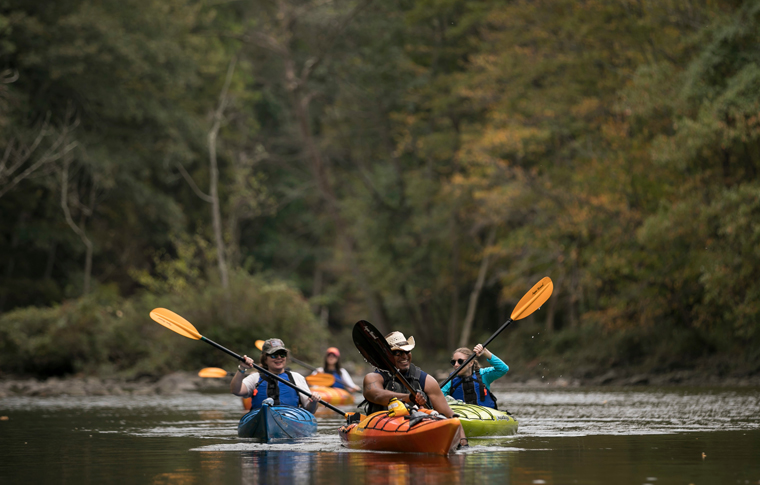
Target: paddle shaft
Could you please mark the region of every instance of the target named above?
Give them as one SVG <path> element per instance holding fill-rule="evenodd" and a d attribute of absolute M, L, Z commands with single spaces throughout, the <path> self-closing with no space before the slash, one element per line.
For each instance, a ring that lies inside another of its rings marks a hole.
<path fill-rule="evenodd" d="M 463 368 L 478 355 L 474 353 L 470 355 L 464 363 L 460 365 L 460 367 L 450 374 L 448 378 L 444 382 L 440 384 L 441 389 L 454 378 L 458 374 L 459 370 Z M 507 327 L 514 319 L 510 318 L 483 344 L 484 350 L 487 345 Z"/>
<path fill-rule="evenodd" d="M 253 367 L 260 372 L 267 375 L 292 388 L 299 393 L 311 397 L 312 394 L 300 388 L 289 381 L 281 378 L 280 377 L 261 367 L 254 363 Z M 201 340 L 225 352 L 239 360 L 245 363 L 245 358 L 215 342 L 205 337 L 201 336 L 200 340 Z M 320 399 L 318 402 L 324 406 L 338 413 L 342 416 L 344 416 L 345 412 L 334 406 Z"/>

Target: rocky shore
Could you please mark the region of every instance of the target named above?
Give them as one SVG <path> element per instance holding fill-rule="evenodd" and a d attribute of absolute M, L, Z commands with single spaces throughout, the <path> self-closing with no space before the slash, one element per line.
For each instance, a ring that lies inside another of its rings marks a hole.
<path fill-rule="evenodd" d="M 144 377 L 132 380 L 108 378 L 88 377 L 51 378 L 44 380 L 13 378 L 0 378 L 0 399 L 15 396 L 34 396 L 45 397 L 68 396 L 101 396 L 112 395 L 119 396 L 172 395 L 191 392 L 226 392 L 229 384 L 228 378 L 218 379 L 201 378 L 190 372 L 176 372 L 157 378 Z M 587 378 L 555 377 L 542 378 L 526 376 L 511 376 L 499 381 L 497 385 L 499 391 L 536 388 L 614 387 L 645 386 L 668 387 L 760 387 L 760 376 L 712 376 L 693 371 L 680 371 L 664 374 L 628 374 L 611 370 L 604 374 Z M 441 372 L 435 376 L 443 380 L 447 376 Z"/>
<path fill-rule="evenodd" d="M 179 394 L 189 392 L 223 391 L 228 389 L 229 379 L 204 379 L 191 372 L 175 372 L 157 379 L 145 377 L 133 380 L 91 377 L 82 377 L 50 378 L 45 380 L 10 378 L 0 379 L 0 399 L 12 396 L 33 396 L 46 397 L 69 396 L 100 396 L 113 395 L 117 396 L 168 395 Z"/>

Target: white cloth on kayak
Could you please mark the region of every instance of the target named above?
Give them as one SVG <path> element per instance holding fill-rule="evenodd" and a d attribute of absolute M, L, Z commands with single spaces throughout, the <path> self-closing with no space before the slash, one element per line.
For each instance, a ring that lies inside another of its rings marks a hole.
<path fill-rule="evenodd" d="M 353 388 L 357 388 L 359 386 L 356 386 L 349 374 L 345 368 L 341 368 L 340 375 L 341 380 L 346 384 Z M 323 367 L 319 367 L 310 375 L 314 375 L 320 373 L 327 373 L 323 369 Z"/>
<path fill-rule="evenodd" d="M 247 388 L 247 393 L 244 397 L 252 397 L 253 391 L 257 386 L 260 376 L 259 372 L 254 372 L 254 373 L 247 375 L 244 379 L 242 383 Z M 294 384 L 298 387 L 308 392 L 311 392 L 305 378 L 300 374 L 294 371 L 290 371 L 293 378 L 296 382 Z M 301 406 L 306 407 L 309 400 L 309 396 L 299 393 L 298 393 L 301 405 Z M 286 384 L 278 383 L 281 387 Z M 281 375 L 277 377 L 283 377 Z"/>

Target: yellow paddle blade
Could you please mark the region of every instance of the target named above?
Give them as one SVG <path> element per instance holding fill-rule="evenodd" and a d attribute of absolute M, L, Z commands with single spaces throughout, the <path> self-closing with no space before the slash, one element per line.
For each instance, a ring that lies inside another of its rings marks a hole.
<path fill-rule="evenodd" d="M 202 336 L 201 335 L 192 324 L 179 315 L 169 310 L 162 308 L 155 308 L 150 313 L 150 317 L 158 323 L 183 336 L 196 340 L 200 340 Z"/>
<path fill-rule="evenodd" d="M 205 378 L 223 378 L 228 376 L 228 372 L 224 369 L 220 368 L 215 368 L 211 367 L 209 368 L 204 368 L 199 371 L 198 376 Z"/>
<path fill-rule="evenodd" d="M 263 340 L 258 340 L 255 342 L 255 346 L 259 351 L 263 350 L 263 345 L 265 341 Z"/>
<path fill-rule="evenodd" d="M 545 277 L 526 293 L 516 306 L 511 316 L 512 320 L 519 320 L 530 315 L 548 300 L 552 293 L 553 289 L 553 283 L 549 277 Z"/>
<path fill-rule="evenodd" d="M 311 386 L 318 386 L 331 387 L 335 382 L 335 378 L 333 375 L 325 373 L 320 373 L 312 375 L 306 376 L 307 383 Z"/>

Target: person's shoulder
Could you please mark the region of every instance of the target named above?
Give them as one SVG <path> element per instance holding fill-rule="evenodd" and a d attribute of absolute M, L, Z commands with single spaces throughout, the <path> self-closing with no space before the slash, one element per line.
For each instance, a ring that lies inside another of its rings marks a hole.
<path fill-rule="evenodd" d="M 299 373 L 294 371 L 290 371 L 291 376 L 292 375 L 294 383 L 298 385 L 301 387 L 305 386 L 308 387 L 308 384 L 304 376 Z"/>
<path fill-rule="evenodd" d="M 256 381 L 256 383 L 259 379 L 260 375 L 258 372 L 253 372 L 255 373 L 248 374 L 244 379 L 244 381 Z"/>
<path fill-rule="evenodd" d="M 364 379 L 372 381 L 373 380 L 383 380 L 383 376 L 380 372 L 374 371 L 371 372 L 365 375 Z"/>

